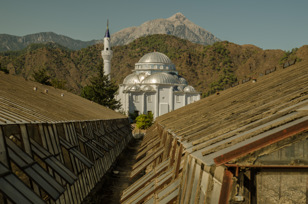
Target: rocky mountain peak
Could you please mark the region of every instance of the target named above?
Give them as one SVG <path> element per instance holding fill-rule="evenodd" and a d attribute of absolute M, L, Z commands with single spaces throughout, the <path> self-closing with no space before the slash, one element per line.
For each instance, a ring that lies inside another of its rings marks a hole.
<path fill-rule="evenodd" d="M 129 27 L 119 31 L 111 35 L 111 45 L 114 46 L 129 44 L 131 42 L 141 37 L 157 34 L 163 34 L 172 35 L 184 39 L 191 41 L 191 42 L 206 45 L 210 45 L 220 40 L 211 33 L 199 26 L 188 20 L 182 13 L 179 12 L 166 19 L 156 19 L 148 21 L 144 23 L 139 26 L 133 27 Z M 0 34 L 0 51 L 17 50 L 23 49 L 29 45 L 33 43 L 41 43 L 54 42 L 70 49 L 77 50 L 98 43 L 103 43 L 100 40 L 84 41 L 77 40 L 61 35 L 51 32 L 44 32 L 40 33 L 37 33 L 24 36 L 23 37 L 3 34 Z"/>
<path fill-rule="evenodd" d="M 207 31 L 203 28 L 195 24 L 187 19 L 182 13 L 179 12 L 166 19 L 157 19 L 148 21 L 144 23 L 139 26 L 134 27 L 126 28 L 115 33 L 111 35 L 111 42 L 112 46 L 123 45 L 127 44 L 133 41 L 138 38 L 150 35 L 159 34 L 166 34 L 175 36 L 184 39 L 186 39 L 194 43 L 202 44 L 206 45 L 210 45 L 220 40 L 211 33 Z"/>
<path fill-rule="evenodd" d="M 177 20 L 182 21 L 186 20 L 186 17 L 180 12 L 177 13 L 167 19 L 171 21 Z"/>

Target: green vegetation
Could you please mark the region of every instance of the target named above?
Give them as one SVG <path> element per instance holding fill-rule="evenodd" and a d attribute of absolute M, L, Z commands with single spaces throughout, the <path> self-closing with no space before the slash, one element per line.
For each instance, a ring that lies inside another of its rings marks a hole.
<path fill-rule="evenodd" d="M 104 75 L 103 66 L 103 60 L 100 60 L 100 62 L 97 68 L 98 70 L 98 75 L 91 78 L 90 81 L 90 85 L 86 86 L 82 89 L 81 96 L 85 98 L 90 100 L 107 107 L 114 110 L 120 108 L 121 106 L 120 101 L 115 100 L 115 95 L 117 91 L 118 87 L 114 82 L 108 79 L 108 76 Z"/>
<path fill-rule="evenodd" d="M 41 70 L 35 71 L 33 72 L 32 76 L 35 81 L 45 85 L 51 85 L 50 78 L 51 78 L 47 73 L 46 69 L 39 69 Z"/>
<path fill-rule="evenodd" d="M 270 67 L 276 67 L 280 58 L 282 63 L 295 57 L 297 61 L 295 50 L 288 52 L 283 57 L 281 51 L 263 51 L 252 46 L 241 46 L 225 41 L 206 46 L 192 43 L 186 40 L 180 39 L 174 36 L 158 34 L 139 38 L 127 45 L 112 47 L 113 51 L 111 78 L 118 84 L 122 83 L 125 77 L 130 74 L 138 60 L 145 54 L 155 51 L 164 53 L 171 59 L 180 75 L 184 77 L 197 91 L 202 92 L 202 96 L 204 97 L 229 87 L 245 76 L 259 75 L 258 71 L 265 63 Z M 31 79 L 32 74 L 37 68 L 46 67 L 51 78 L 50 81 L 51 85 L 57 88 L 65 88 L 76 94 L 80 94 L 82 89 L 92 76 L 97 76 L 99 71 L 94 67 L 97 67 L 101 58 L 100 52 L 103 48 L 103 44 L 97 44 L 80 50 L 74 51 L 69 50 L 54 43 L 48 43 L 46 44 L 32 44 L 22 51 L 4 52 L 0 53 L 0 62 L 3 67 L 10 68 L 10 72 L 22 76 L 27 79 Z"/>
<path fill-rule="evenodd" d="M 234 75 L 233 70 L 233 63 L 230 55 L 230 51 L 226 48 L 226 45 L 228 45 L 228 42 L 217 42 L 212 45 L 213 46 L 208 46 L 206 50 L 208 52 L 212 52 L 209 54 L 213 55 L 210 57 L 209 64 L 213 70 L 219 72 L 219 77 L 217 81 L 212 82 L 209 86 L 210 89 L 205 93 L 202 94 L 202 97 L 205 97 L 215 93 L 219 91 L 223 90 L 227 87 L 231 86 L 233 83 L 237 82 L 237 77 Z"/>
<path fill-rule="evenodd" d="M 297 62 L 302 60 L 300 59 L 296 56 L 296 51 L 297 53 L 298 48 L 294 48 L 290 51 L 285 51 L 284 56 L 280 59 L 279 64 L 283 64 L 288 61 L 291 60 L 295 60 Z"/>
<path fill-rule="evenodd" d="M 66 80 L 56 79 L 58 78 L 54 78 L 52 79 L 51 80 L 51 85 L 56 88 L 61 89 L 66 89 L 67 80 L 66 82 Z"/>
<path fill-rule="evenodd" d="M 129 113 L 129 117 L 135 124 L 136 120 L 137 116 L 138 118 L 138 112 L 132 112 L 134 113 Z"/>
<path fill-rule="evenodd" d="M 143 114 L 139 115 L 136 119 L 136 124 L 137 128 L 142 129 L 146 129 L 150 127 L 153 123 L 153 114 L 149 112 L 148 114 Z"/>
<path fill-rule="evenodd" d="M 10 72 L 8 71 L 7 68 L 1 66 L 1 62 L 0 64 L 0 71 L 2 71 L 7 74 Z"/>

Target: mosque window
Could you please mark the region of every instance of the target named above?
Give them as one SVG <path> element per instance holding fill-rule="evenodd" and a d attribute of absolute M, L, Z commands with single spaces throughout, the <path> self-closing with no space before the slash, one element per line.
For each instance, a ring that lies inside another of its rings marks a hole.
<path fill-rule="evenodd" d="M 134 102 L 138 103 L 139 101 L 139 96 L 137 95 L 133 95 L 133 102 Z"/>
<path fill-rule="evenodd" d="M 152 95 L 148 95 L 150 96 L 147 96 L 147 99 L 148 103 L 152 103 Z"/>
<path fill-rule="evenodd" d="M 160 69 L 163 69 L 163 66 L 160 66 Z"/>
<path fill-rule="evenodd" d="M 179 103 L 180 103 L 180 96 L 178 95 L 176 95 L 176 102 Z"/>

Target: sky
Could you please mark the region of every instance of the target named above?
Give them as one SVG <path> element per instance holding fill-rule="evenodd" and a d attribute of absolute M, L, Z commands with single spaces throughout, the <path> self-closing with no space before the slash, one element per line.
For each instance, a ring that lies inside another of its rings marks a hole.
<path fill-rule="evenodd" d="M 147 21 L 160 18 L 168 18 L 178 12 L 181 12 L 186 18 L 210 32 L 222 40 L 226 40 L 240 45 L 247 44 L 252 44 L 264 49 L 275 49 L 290 50 L 293 48 L 308 44 L 308 0 L 302 0 L 194 0 L 86 0 L 0 0 L 0 34 L 7 34 L 21 36 L 41 32 L 53 32 L 76 39 L 86 41 L 96 39 L 102 39 L 106 28 L 107 19 L 109 19 L 109 26 L 111 34 L 131 26 L 138 26 Z"/>

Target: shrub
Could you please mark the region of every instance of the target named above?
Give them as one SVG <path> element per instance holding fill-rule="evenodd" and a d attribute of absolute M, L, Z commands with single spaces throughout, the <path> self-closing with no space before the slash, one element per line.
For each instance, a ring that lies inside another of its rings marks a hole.
<path fill-rule="evenodd" d="M 136 119 L 136 124 L 137 128 L 142 129 L 146 129 L 150 127 L 153 123 L 153 114 L 151 113 L 146 114 L 148 115 L 143 114 L 139 115 Z"/>
<path fill-rule="evenodd" d="M 32 76 L 36 82 L 38 82 L 45 85 L 51 85 L 50 78 L 51 78 L 47 73 L 46 69 L 41 69 L 36 72 L 35 70 L 32 75 Z"/>
<path fill-rule="evenodd" d="M 135 124 L 136 120 L 137 116 L 138 118 L 138 112 L 132 112 L 134 113 L 129 113 L 129 117 Z"/>
<path fill-rule="evenodd" d="M 10 73 L 9 72 L 7 68 L 6 67 L 2 67 L 0 62 L 0 71 L 2 71 L 6 74 Z"/>

